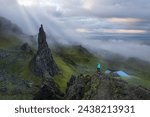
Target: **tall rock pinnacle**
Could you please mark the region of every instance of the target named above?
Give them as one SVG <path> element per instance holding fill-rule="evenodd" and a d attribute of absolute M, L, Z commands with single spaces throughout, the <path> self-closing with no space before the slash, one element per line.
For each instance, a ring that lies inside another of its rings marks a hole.
<path fill-rule="evenodd" d="M 31 65 L 31 70 L 37 75 L 42 76 L 46 73 L 49 73 L 50 76 L 53 76 L 58 73 L 58 68 L 53 58 L 50 48 L 49 48 L 47 43 L 46 40 L 46 35 L 43 28 L 43 25 L 41 25 L 40 29 L 39 27 L 38 42 L 38 49 L 37 53 L 32 60 Z"/>
<path fill-rule="evenodd" d="M 48 45 L 46 41 L 46 35 L 43 28 L 43 27 L 42 23 L 40 28 L 39 28 L 38 41 L 38 50 L 41 50 L 43 48 L 48 48 Z"/>

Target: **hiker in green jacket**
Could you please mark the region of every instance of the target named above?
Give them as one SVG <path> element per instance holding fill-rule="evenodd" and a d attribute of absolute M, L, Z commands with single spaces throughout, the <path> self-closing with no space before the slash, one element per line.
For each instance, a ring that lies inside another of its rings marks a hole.
<path fill-rule="evenodd" d="M 100 73 L 101 69 L 101 64 L 97 64 L 97 73 Z"/>

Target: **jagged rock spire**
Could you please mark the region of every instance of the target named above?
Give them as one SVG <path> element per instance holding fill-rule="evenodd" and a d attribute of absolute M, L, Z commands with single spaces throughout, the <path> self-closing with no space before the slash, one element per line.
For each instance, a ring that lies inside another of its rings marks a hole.
<path fill-rule="evenodd" d="M 39 28 L 38 41 L 38 49 L 40 49 L 44 47 L 48 47 L 48 45 L 46 41 L 46 36 L 45 32 L 43 28 L 43 27 L 42 23 L 40 28 Z"/>
<path fill-rule="evenodd" d="M 51 76 L 53 76 L 58 73 L 58 68 L 53 58 L 50 48 L 48 46 L 46 39 L 46 35 L 42 24 L 40 28 L 39 27 L 38 42 L 38 49 L 37 53 L 32 60 L 31 70 L 36 74 L 40 76 L 42 76 L 46 73 L 47 73 Z"/>

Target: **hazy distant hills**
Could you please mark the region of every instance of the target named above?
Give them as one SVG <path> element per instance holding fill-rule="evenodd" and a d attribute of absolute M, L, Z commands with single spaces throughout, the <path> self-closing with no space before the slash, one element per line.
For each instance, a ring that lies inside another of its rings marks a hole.
<path fill-rule="evenodd" d="M 23 34 L 22 30 L 15 24 L 14 24 L 9 20 L 5 18 L 0 16 L 0 33 L 3 34 L 1 33 L 12 34 Z"/>

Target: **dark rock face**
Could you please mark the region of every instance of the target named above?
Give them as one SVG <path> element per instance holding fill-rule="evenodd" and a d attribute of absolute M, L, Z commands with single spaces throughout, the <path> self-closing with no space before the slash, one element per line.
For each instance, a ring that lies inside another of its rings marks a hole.
<path fill-rule="evenodd" d="M 73 75 L 68 83 L 68 86 L 66 92 L 65 99 L 69 99 L 74 100 L 76 99 L 79 100 L 83 99 L 88 100 L 149 100 L 150 98 L 150 90 L 144 88 L 140 86 L 132 86 L 130 85 L 125 81 L 121 79 L 115 78 L 108 79 L 104 77 L 103 79 L 98 79 L 100 78 L 96 76 L 98 75 L 88 76 L 89 75 L 85 76 L 81 75 L 77 77 L 74 76 Z"/>
<path fill-rule="evenodd" d="M 40 28 L 39 28 L 38 41 L 38 50 L 42 50 L 44 48 L 48 48 L 48 45 L 46 41 L 46 35 L 43 28 L 43 26 L 42 24 Z"/>
<path fill-rule="evenodd" d="M 91 83 L 91 78 L 87 77 L 89 76 L 83 76 L 81 73 L 81 75 L 77 77 L 73 75 L 72 76 L 70 80 L 67 85 L 67 88 L 65 98 L 71 100 L 79 100 L 84 99 L 84 96 L 88 89 L 89 90 L 91 89 L 91 85 L 88 83 Z"/>
<path fill-rule="evenodd" d="M 0 49 L 0 60 L 7 58 L 9 55 L 9 53 L 8 53 L 4 50 Z"/>
<path fill-rule="evenodd" d="M 49 78 L 45 79 L 45 80 L 39 92 L 35 95 L 34 99 L 37 100 L 55 100 L 62 99 L 62 98 L 64 94 L 62 93 L 61 92 L 58 88 L 53 79 L 52 78 Z"/>
<path fill-rule="evenodd" d="M 31 69 L 35 74 L 39 76 L 43 76 L 45 72 L 48 72 L 50 76 L 53 76 L 57 74 L 58 72 L 58 68 L 52 56 L 52 54 L 50 48 L 49 48 L 47 43 L 46 40 L 46 35 L 44 31 L 42 24 L 39 30 L 38 39 L 38 49 L 37 53 L 32 60 L 31 65 Z"/>
<path fill-rule="evenodd" d="M 33 53 L 32 49 L 31 48 L 28 44 L 29 43 L 25 43 L 19 48 L 24 52 L 29 53 Z"/>
<path fill-rule="evenodd" d="M 84 92 L 84 85 L 85 85 L 83 81 L 83 83 L 79 82 L 81 83 L 78 82 L 77 84 L 77 77 L 73 75 L 72 75 L 70 80 L 67 84 L 67 88 L 68 87 L 66 91 L 66 97 L 65 95 L 66 99 L 68 99 L 77 100 L 82 99 Z"/>

